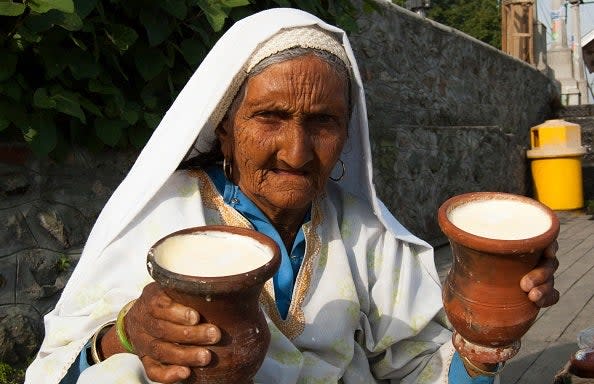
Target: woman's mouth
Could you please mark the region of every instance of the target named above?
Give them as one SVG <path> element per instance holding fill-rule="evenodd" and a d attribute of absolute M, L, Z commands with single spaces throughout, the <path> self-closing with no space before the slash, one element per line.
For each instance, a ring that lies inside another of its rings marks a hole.
<path fill-rule="evenodd" d="M 288 169 L 277 169 L 272 169 L 274 173 L 279 175 L 294 176 L 302 176 L 302 177 L 307 175 L 307 172 L 302 170 Z"/>

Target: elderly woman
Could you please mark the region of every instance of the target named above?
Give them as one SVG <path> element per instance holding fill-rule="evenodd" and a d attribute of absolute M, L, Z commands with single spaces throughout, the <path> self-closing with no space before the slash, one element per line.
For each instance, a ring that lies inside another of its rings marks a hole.
<path fill-rule="evenodd" d="M 440 286 L 434 265 L 431 247 L 405 230 L 377 199 L 371 177 L 371 160 L 363 89 L 354 57 L 344 32 L 306 13 L 291 9 L 274 9 L 251 16 L 235 24 L 218 42 L 171 107 L 129 173 L 102 211 L 87 243 L 81 259 L 55 309 L 46 316 L 46 338 L 26 377 L 27 383 L 112 383 L 176 382 L 190 376 L 190 367 L 208 366 L 211 356 L 208 346 L 217 343 L 222 334 L 215 324 L 202 323 L 199 312 L 172 301 L 149 276 L 145 264 L 147 250 L 159 238 L 185 227 L 214 224 L 254 228 L 275 240 L 282 252 L 282 265 L 263 295 L 263 306 L 272 336 L 267 355 L 254 381 L 262 383 L 373 383 L 377 382 L 436 383 L 491 383 L 497 367 L 461 359 L 451 346 L 451 333 L 442 323 Z M 522 280 L 522 289 L 540 306 L 552 305 L 558 298 L 552 284 L 556 260 L 551 246 L 545 261 Z M 112 320 L 123 316 L 123 332 L 117 333 Z"/>

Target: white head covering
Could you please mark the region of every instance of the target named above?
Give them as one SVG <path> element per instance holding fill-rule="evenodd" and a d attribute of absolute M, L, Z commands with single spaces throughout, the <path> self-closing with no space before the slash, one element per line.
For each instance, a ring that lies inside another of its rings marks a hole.
<path fill-rule="evenodd" d="M 97 270 L 112 265 L 121 265 L 121 260 L 111 260 L 112 256 L 103 251 L 118 238 L 126 228 L 134 224 L 135 217 L 143 210 L 176 169 L 193 145 L 197 151 L 208 151 L 215 138 L 215 128 L 246 74 L 246 70 L 268 55 L 273 54 L 275 50 L 259 50 L 263 43 L 272 38 L 277 42 L 295 38 L 301 46 L 312 46 L 316 39 L 327 39 L 322 44 L 325 48 L 341 43 L 344 50 L 338 49 L 333 53 L 351 65 L 352 113 L 349 125 L 349 137 L 341 156 L 346 166 L 346 174 L 339 184 L 342 188 L 368 202 L 380 220 L 398 239 L 430 248 L 428 244 L 409 233 L 390 213 L 377 197 L 372 180 L 372 166 L 364 92 L 357 64 L 346 35 L 342 30 L 326 23 L 314 16 L 299 10 L 278 8 L 261 12 L 237 22 L 219 40 L 190 79 L 164 117 L 127 175 L 106 204 L 90 234 L 80 260 L 55 309 L 45 317 L 46 329 L 56 329 L 55 323 L 69 324 L 58 328 L 65 334 L 60 336 L 68 345 L 59 346 L 57 341 L 45 342 L 38 357 L 27 372 L 27 383 L 37 383 L 40 378 L 46 382 L 56 382 L 54 376 L 60 378 L 76 356 L 100 320 L 92 319 L 84 323 L 76 318 L 88 312 L 88 308 L 76 307 L 74 299 L 81 284 L 89 284 L 97 275 L 111 272 Z M 438 281 L 430 252 L 423 252 L 421 259 L 434 280 Z M 38 361 L 51 355 L 57 356 L 44 365 Z M 59 373 L 47 373 L 47 366 L 55 366 Z M 295 28 L 314 25 L 317 29 L 304 30 Z M 258 56 L 252 56 L 258 50 Z"/>
<path fill-rule="evenodd" d="M 222 36 L 203 61 L 167 112 L 127 175 L 106 204 L 90 234 L 77 268 L 78 272 L 89 267 L 107 245 L 129 224 L 178 166 L 194 143 L 198 151 L 207 152 L 215 138 L 215 129 L 221 117 L 215 114 L 220 101 L 229 93 L 229 89 L 236 88 L 240 78 L 244 78 L 246 63 L 261 43 L 269 39 L 283 29 L 314 25 L 335 34 L 341 41 L 351 65 L 352 75 L 353 110 L 349 128 L 349 138 L 340 157 L 346 165 L 346 174 L 340 185 L 349 192 L 371 203 L 375 213 L 389 230 L 403 240 L 422 245 L 430 246 L 411 234 L 395 219 L 376 195 L 372 179 L 372 165 L 364 90 L 355 58 L 345 32 L 324 22 L 311 14 L 295 9 L 278 8 L 261 12 L 236 23 Z"/>

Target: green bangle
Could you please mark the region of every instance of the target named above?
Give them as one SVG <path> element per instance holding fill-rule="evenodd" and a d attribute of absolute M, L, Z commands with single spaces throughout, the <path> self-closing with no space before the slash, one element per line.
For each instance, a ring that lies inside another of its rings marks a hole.
<path fill-rule="evenodd" d="M 128 340 L 127 335 L 125 329 L 125 325 L 124 320 L 125 316 L 132 307 L 137 300 L 132 300 L 123 307 L 118 314 L 116 322 L 116 333 L 119 340 L 121 344 L 126 351 L 130 353 L 135 353 L 132 343 Z"/>

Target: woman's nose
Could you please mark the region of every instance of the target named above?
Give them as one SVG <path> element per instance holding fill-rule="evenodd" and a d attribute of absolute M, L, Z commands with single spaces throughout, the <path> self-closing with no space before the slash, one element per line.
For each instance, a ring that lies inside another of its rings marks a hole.
<path fill-rule="evenodd" d="M 278 159 L 295 169 L 298 169 L 304 166 L 314 158 L 314 151 L 312 137 L 308 134 L 307 129 L 303 123 L 298 121 L 293 121 L 288 124 L 287 128 L 288 128 L 284 135 L 282 135 L 280 148 L 278 152 Z"/>

